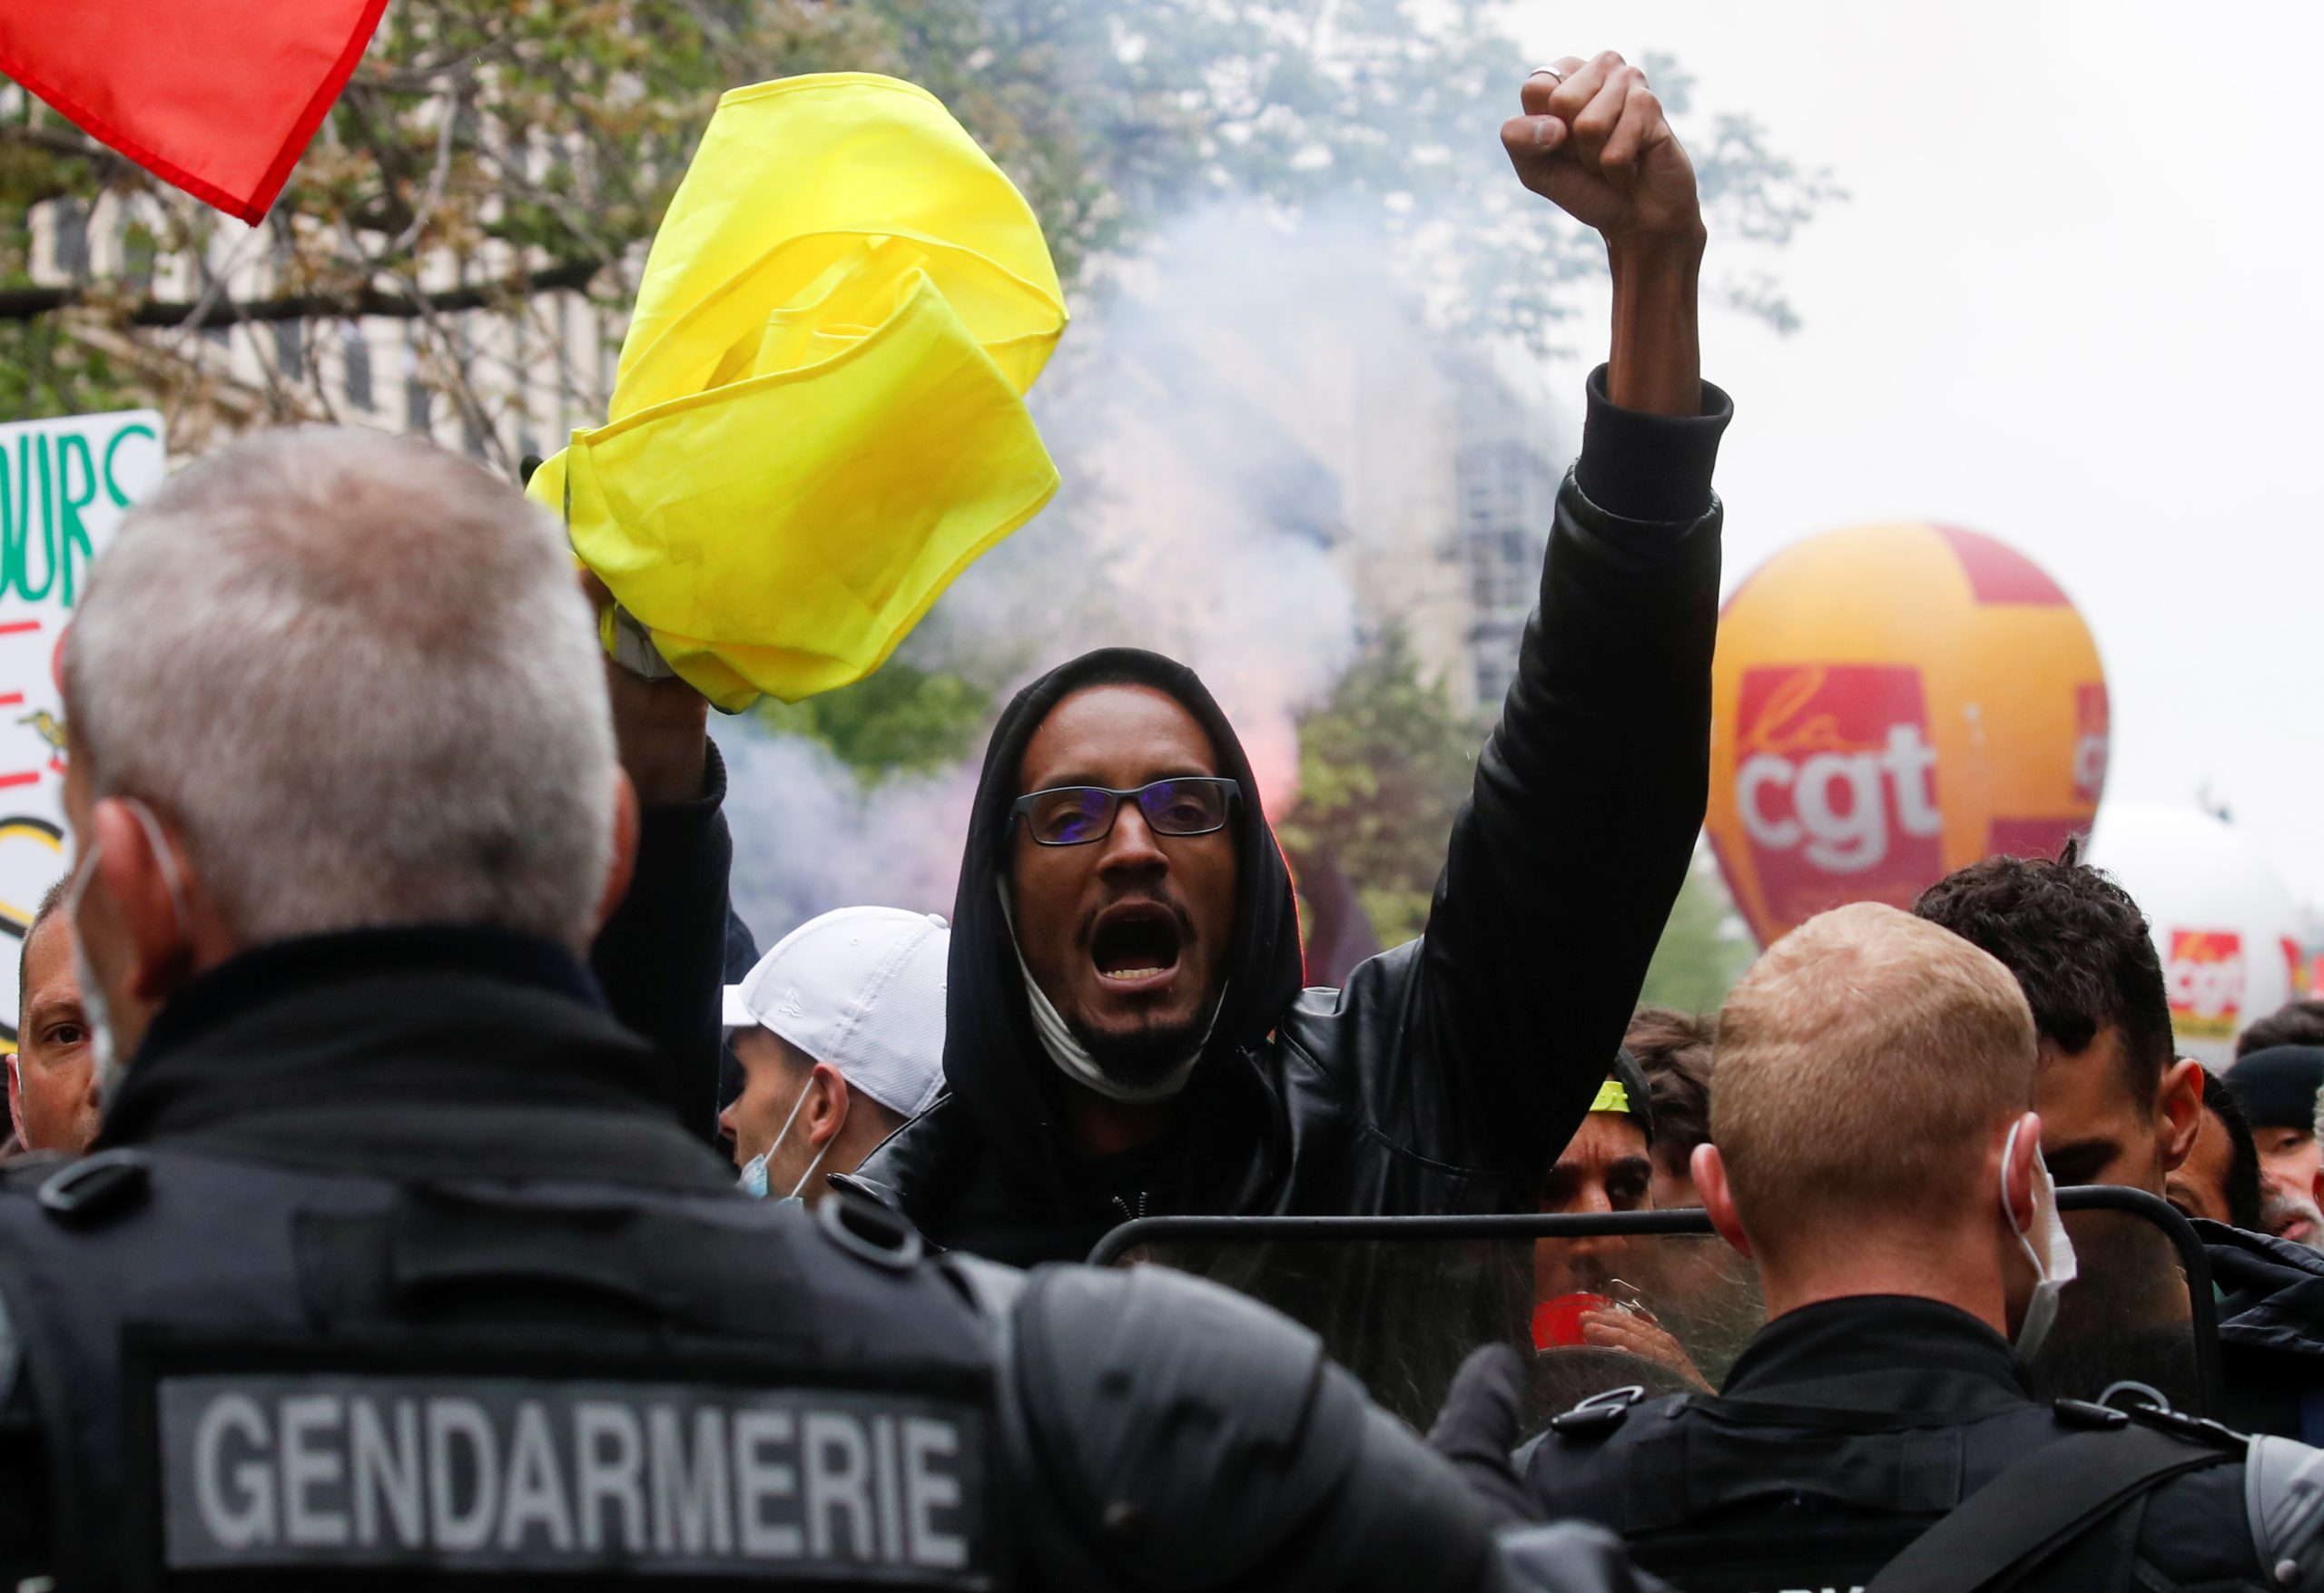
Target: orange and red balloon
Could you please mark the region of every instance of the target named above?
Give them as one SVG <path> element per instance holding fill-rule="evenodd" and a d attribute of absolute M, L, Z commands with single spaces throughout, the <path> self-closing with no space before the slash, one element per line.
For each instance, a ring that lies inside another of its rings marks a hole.
<path fill-rule="evenodd" d="M 1826 907 L 1867 899 L 1905 906 L 1937 878 L 1988 854 L 2054 855 L 2068 837 L 2090 830 L 2104 780 L 2109 724 L 2107 689 L 2093 635 L 2062 589 L 2033 562 L 1989 536 L 1954 527 L 1904 521 L 1838 530 L 1803 540 L 1769 559 L 1731 595 L 1721 615 L 1714 674 L 1712 782 L 1706 827 L 1738 909 L 1763 945 Z"/>

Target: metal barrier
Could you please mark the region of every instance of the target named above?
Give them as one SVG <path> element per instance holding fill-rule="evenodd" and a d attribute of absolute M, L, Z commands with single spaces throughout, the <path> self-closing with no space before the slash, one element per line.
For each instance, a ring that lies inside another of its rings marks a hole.
<path fill-rule="evenodd" d="M 1635 1382 L 1656 1392 L 1714 1387 L 1765 1317 L 1753 1268 L 1717 1239 L 1703 1212 L 1688 1210 L 1615 1214 L 1390 1217 L 1152 1217 L 1127 1223 L 1105 1235 L 1089 1258 L 1097 1265 L 1150 1261 L 1204 1275 L 1284 1311 L 1312 1328 L 1386 1407 L 1423 1426 L 1462 1358 L 1477 1344 L 1498 1337 L 1529 1352 L 1529 1417 L 1541 1421 L 1591 1393 Z M 2081 1277 L 2063 1293 L 2057 1326 L 2028 1372 L 2042 1396 L 2094 1398 L 2124 1382 L 2150 1387 L 2181 1409 L 2209 1415 L 2219 1410 L 2221 1380 L 2215 1303 L 2202 1244 L 2188 1223 L 2159 1198 L 2126 1187 L 2086 1186 L 2060 1191 L 2060 1207 L 2082 1258 Z"/>

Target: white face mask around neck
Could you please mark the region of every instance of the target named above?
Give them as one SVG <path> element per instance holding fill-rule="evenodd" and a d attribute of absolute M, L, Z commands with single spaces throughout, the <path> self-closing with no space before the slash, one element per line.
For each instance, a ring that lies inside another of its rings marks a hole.
<path fill-rule="evenodd" d="M 2032 1160 L 2034 1215 L 2031 1229 L 2019 1225 L 2011 1200 L 2008 1171 L 2024 1123 L 2022 1118 L 2011 1127 L 2004 1150 L 2001 1195 L 2004 1215 L 2037 1279 L 2016 1336 L 2015 1346 L 2022 1359 L 2029 1362 L 2038 1353 L 2055 1323 L 2061 1293 L 2078 1276 L 2078 1260 L 2058 1209 L 2053 1179 L 2036 1147 Z"/>
<path fill-rule="evenodd" d="M 1206 1045 L 1224 1004 L 1224 987 L 1202 1033 L 1192 1047 L 1157 1079 L 1137 1086 L 1123 1082 L 1108 1074 L 1072 1032 L 1026 964 L 1015 933 L 1012 905 L 1005 880 L 996 884 L 1038 1038 L 1051 1060 L 1072 1079 L 1108 1100 L 1133 1106 L 1154 1105 L 1175 1097 L 1183 1091 Z"/>

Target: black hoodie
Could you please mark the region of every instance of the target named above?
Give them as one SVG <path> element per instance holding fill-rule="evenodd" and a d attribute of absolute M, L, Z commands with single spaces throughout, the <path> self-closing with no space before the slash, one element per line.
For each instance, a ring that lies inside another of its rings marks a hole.
<path fill-rule="evenodd" d="M 1720 513 L 1709 482 L 1728 401 L 1708 385 L 1703 417 L 1675 420 L 1618 410 L 1603 398 L 1603 370 L 1592 376 L 1583 456 L 1560 492 L 1541 592 L 1502 720 L 1480 756 L 1475 795 L 1458 818 L 1424 937 L 1359 965 L 1343 989 L 1302 991 L 1296 909 L 1280 850 L 1256 801 L 1237 806 L 1238 896 L 1225 1002 L 1164 1139 L 1110 1158 L 1080 1157 L 1063 1130 L 1066 1081 L 1036 1035 L 997 882 L 1025 743 L 1059 698 L 1094 679 L 1151 683 L 1186 706 L 1210 734 L 1223 773 L 1256 790 L 1239 738 L 1192 670 L 1153 654 L 1113 648 L 1078 657 L 1033 683 L 1008 706 L 988 747 L 960 880 L 949 969 L 946 1095 L 882 1146 L 850 1181 L 897 1204 L 933 1242 L 1019 1264 L 1082 1257 L 1108 1228 L 1132 1216 L 1192 1214 L 1410 1214 L 1531 1209 L 1542 1174 L 1581 1118 L 1616 1051 L 1660 929 L 1685 874 L 1704 810 Z"/>

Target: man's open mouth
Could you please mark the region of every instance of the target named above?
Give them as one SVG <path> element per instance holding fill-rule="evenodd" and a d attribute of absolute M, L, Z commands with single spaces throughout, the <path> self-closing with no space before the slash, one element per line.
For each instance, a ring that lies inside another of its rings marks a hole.
<path fill-rule="evenodd" d="M 1101 912 L 1091 935 L 1090 954 L 1094 967 L 1107 986 L 1117 988 L 1141 988 L 1166 981 L 1177 967 L 1181 947 L 1181 931 L 1174 916 L 1159 902 L 1124 903 Z"/>

